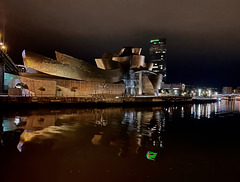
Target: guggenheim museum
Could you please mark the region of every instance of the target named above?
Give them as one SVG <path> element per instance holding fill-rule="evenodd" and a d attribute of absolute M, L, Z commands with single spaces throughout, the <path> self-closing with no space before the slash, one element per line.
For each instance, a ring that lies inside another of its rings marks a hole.
<path fill-rule="evenodd" d="M 57 96 L 72 97 L 73 95 L 77 97 L 89 97 L 95 95 L 153 95 L 157 96 L 162 84 L 162 74 L 157 74 L 152 71 L 153 63 L 145 63 L 145 56 L 141 55 L 141 48 L 124 47 L 117 54 L 109 53 L 104 53 L 102 58 L 95 59 L 96 66 L 87 62 L 62 53 L 56 52 L 56 59 L 51 59 L 47 57 L 25 50 L 22 52 L 22 56 L 24 65 L 15 65 L 8 63 L 7 68 L 4 73 L 4 90 L 13 91 L 17 89 L 20 90 L 23 95 L 34 96 L 40 96 L 53 97 Z"/>

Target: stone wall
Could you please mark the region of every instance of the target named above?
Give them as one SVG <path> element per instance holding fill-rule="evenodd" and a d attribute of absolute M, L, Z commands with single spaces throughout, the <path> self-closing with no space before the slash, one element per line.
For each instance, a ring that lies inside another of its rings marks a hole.
<path fill-rule="evenodd" d="M 9 88 L 8 91 L 8 95 L 11 96 L 22 96 L 22 90 L 18 88 Z"/>
<path fill-rule="evenodd" d="M 79 97 L 90 97 L 94 95 L 123 95 L 125 92 L 125 87 L 123 82 L 117 83 L 118 84 L 108 83 L 95 82 L 79 81 L 75 80 L 57 79 L 38 79 L 23 77 L 19 77 L 15 79 L 13 79 L 8 83 L 8 87 L 10 88 L 14 88 L 17 84 L 21 82 L 27 85 L 28 89 L 27 90 L 31 92 L 32 96 L 47 97 L 53 97 L 57 96 L 72 97 L 74 96 Z M 45 91 L 41 91 L 38 89 L 42 87 L 46 90 Z M 75 93 L 73 90 L 74 86 L 75 88 Z"/>
<path fill-rule="evenodd" d="M 123 95 L 125 92 L 125 88 L 124 83 L 120 83 L 114 84 L 110 83 L 92 82 L 81 81 L 69 80 L 57 80 L 57 87 L 61 89 L 62 91 L 59 92 L 58 95 L 63 96 L 74 96 L 74 95 L 79 97 L 84 96 L 101 95 Z M 73 89 L 71 92 L 71 88 L 73 88 L 74 86 L 76 91 L 74 94 Z"/>
<path fill-rule="evenodd" d="M 16 84 L 21 82 L 27 85 L 29 91 L 34 93 L 35 96 L 52 97 L 54 97 L 56 94 L 56 81 L 54 80 L 49 80 L 35 79 L 23 77 L 19 77 L 19 79 L 14 79 L 12 84 L 16 86 Z M 45 90 L 46 91 L 41 91 L 39 90 L 42 86 Z"/>

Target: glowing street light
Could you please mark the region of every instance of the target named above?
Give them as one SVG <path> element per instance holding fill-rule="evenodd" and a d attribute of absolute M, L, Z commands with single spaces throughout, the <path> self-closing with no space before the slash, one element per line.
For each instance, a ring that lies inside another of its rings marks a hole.
<path fill-rule="evenodd" d="M 6 46 L 2 45 L 1 48 L 2 50 L 6 50 Z"/>
<path fill-rule="evenodd" d="M 0 50 L 3 50 L 1 51 L 6 53 L 7 51 L 7 47 L 5 45 L 1 45 L 0 48 Z"/>

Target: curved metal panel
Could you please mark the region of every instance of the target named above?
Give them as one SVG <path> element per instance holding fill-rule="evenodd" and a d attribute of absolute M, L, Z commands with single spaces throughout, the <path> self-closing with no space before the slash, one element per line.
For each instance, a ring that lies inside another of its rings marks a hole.
<path fill-rule="evenodd" d="M 121 69 L 107 70 L 102 70 L 81 60 L 59 53 L 58 52 L 57 58 L 58 56 L 58 61 L 49 58 L 30 52 L 25 52 L 25 56 L 23 56 L 23 58 L 25 65 L 43 73 L 44 73 L 55 76 L 72 79 L 79 80 L 93 81 L 106 82 L 117 82 L 121 81 L 122 72 Z"/>
<path fill-rule="evenodd" d="M 154 89 L 161 89 L 162 78 L 162 74 L 157 74 L 159 75 L 150 75 L 148 76 L 150 81 L 151 81 L 152 84 Z"/>
<path fill-rule="evenodd" d="M 112 69 L 116 69 L 121 67 L 119 63 L 115 61 L 113 61 L 110 59 L 95 59 L 96 64 L 98 68 L 106 70 Z"/>
<path fill-rule="evenodd" d="M 130 68 L 133 69 L 138 69 L 144 66 L 145 60 L 145 56 L 139 55 L 133 55 L 132 58 L 131 64 Z"/>
<path fill-rule="evenodd" d="M 131 53 L 134 54 L 140 55 L 141 53 L 142 48 L 135 48 L 129 47 L 125 47 L 123 48 L 119 51 L 119 55 L 121 55 L 125 52 L 123 51 L 126 51 L 126 49 L 130 49 Z"/>
<path fill-rule="evenodd" d="M 119 50 L 119 55 L 122 55 L 125 49 L 126 48 L 121 48 L 120 52 Z"/>
<path fill-rule="evenodd" d="M 105 53 L 102 55 L 102 59 L 112 59 L 112 57 L 116 57 L 120 55 L 112 53 L 111 53 Z"/>
<path fill-rule="evenodd" d="M 135 54 L 140 55 L 141 53 L 142 48 L 132 48 L 132 53 Z"/>
<path fill-rule="evenodd" d="M 117 82 L 121 81 L 122 73 L 120 66 L 118 67 L 113 68 L 110 70 L 103 70 L 91 64 L 81 60 L 68 55 L 57 52 L 56 53 L 56 57 L 58 61 L 65 64 L 70 64 L 68 65 L 74 66 L 80 69 L 84 72 L 85 72 L 90 76 L 94 78 L 93 80 L 94 80 L 98 79 L 94 77 L 97 77 L 102 80 L 102 79 L 107 82 Z M 112 65 L 119 65 L 117 64 L 113 62 Z M 114 67 L 110 65 L 109 67 Z"/>
<path fill-rule="evenodd" d="M 130 66 L 131 56 L 127 56 L 123 57 L 113 57 L 112 60 L 117 62 L 122 63 L 120 64 L 124 66 L 124 68 L 129 68 Z"/>
<path fill-rule="evenodd" d="M 68 55 L 55 51 L 57 61 L 59 61 L 61 63 L 70 65 L 76 67 L 80 68 L 84 70 L 86 70 L 91 69 L 89 70 L 96 68 L 95 66 L 89 63 L 79 59 L 77 59 Z"/>
<path fill-rule="evenodd" d="M 145 63 L 144 66 L 145 69 L 149 71 L 152 71 L 154 63 Z"/>

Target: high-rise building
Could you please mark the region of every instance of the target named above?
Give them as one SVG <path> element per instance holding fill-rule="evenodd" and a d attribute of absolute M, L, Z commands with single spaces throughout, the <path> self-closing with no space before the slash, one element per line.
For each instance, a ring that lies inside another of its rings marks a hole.
<path fill-rule="evenodd" d="M 150 62 L 154 63 L 152 71 L 156 73 L 162 74 L 163 78 L 163 82 L 167 83 L 166 82 L 167 72 L 166 65 L 167 67 L 166 54 L 167 51 L 166 46 L 166 38 L 158 38 L 160 39 L 155 39 L 150 41 L 150 45 L 149 54 Z"/>

